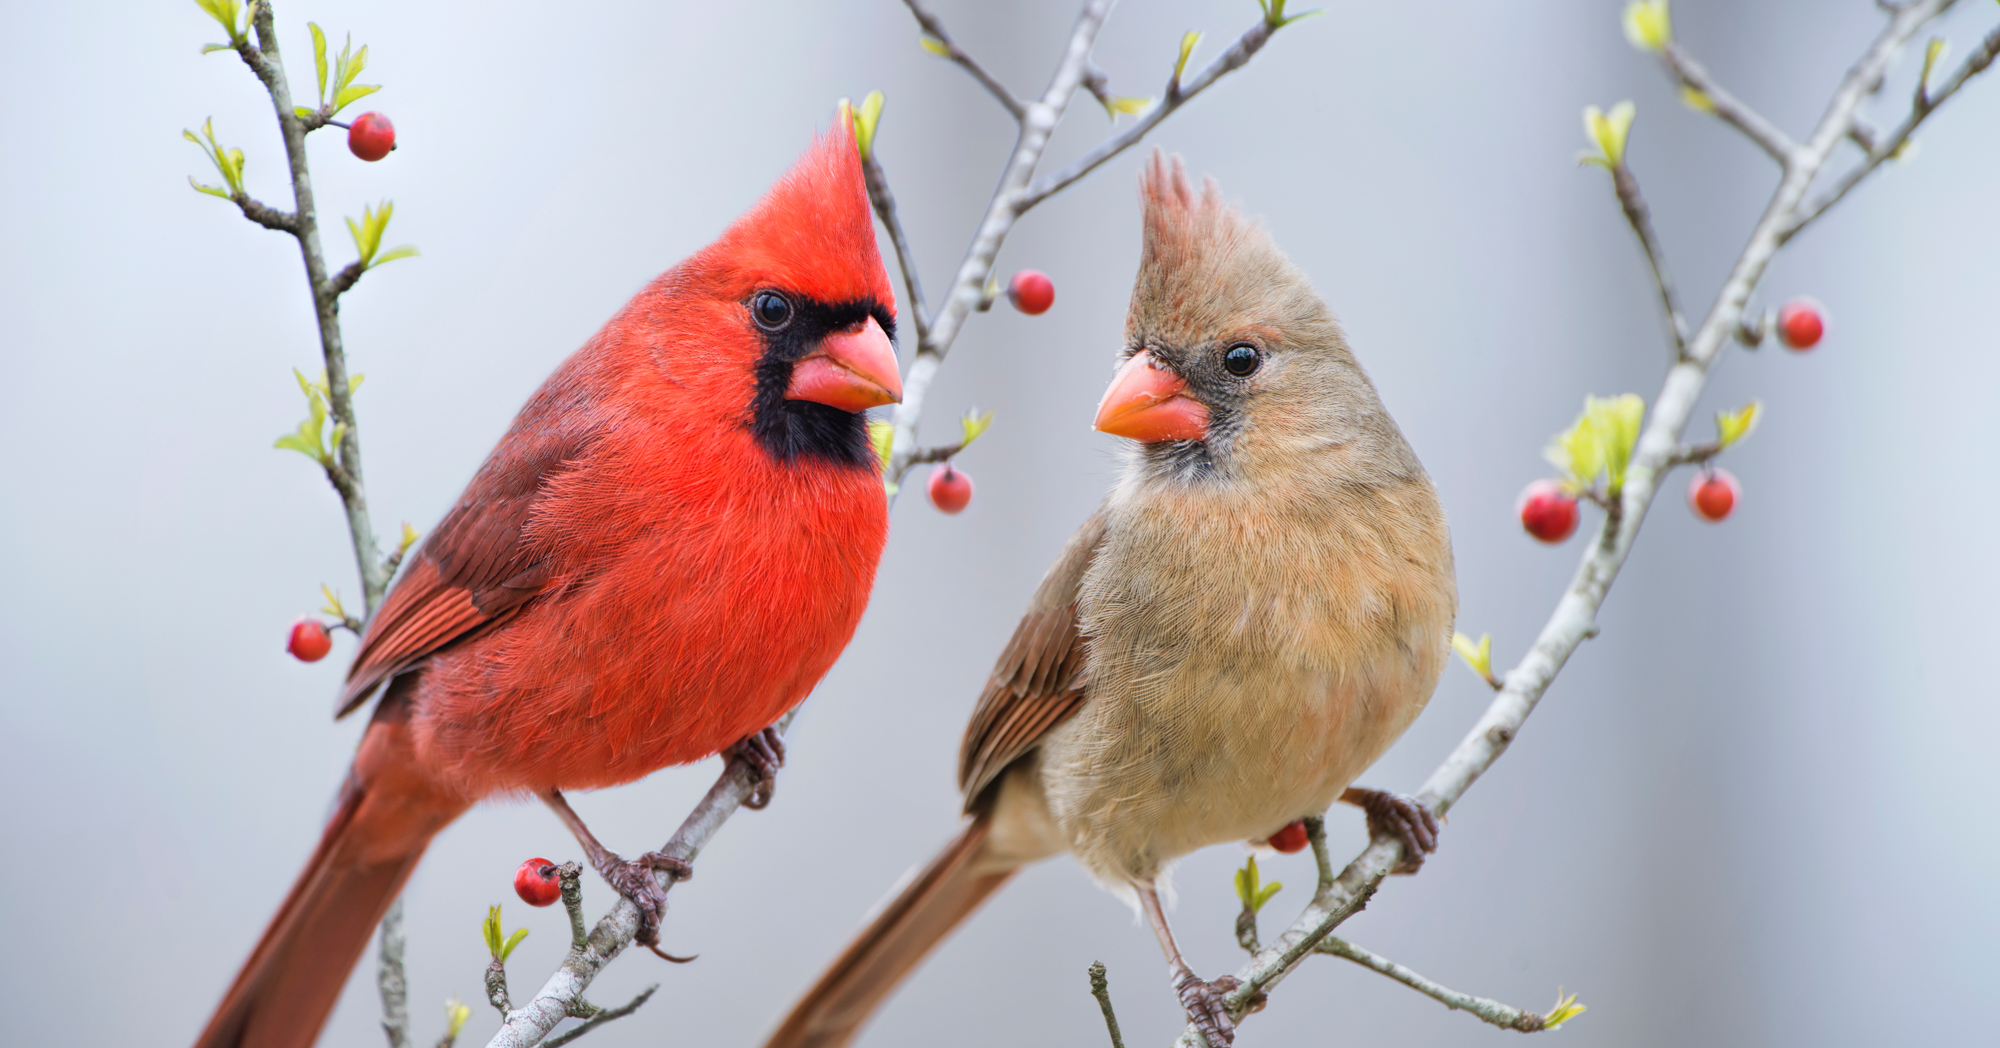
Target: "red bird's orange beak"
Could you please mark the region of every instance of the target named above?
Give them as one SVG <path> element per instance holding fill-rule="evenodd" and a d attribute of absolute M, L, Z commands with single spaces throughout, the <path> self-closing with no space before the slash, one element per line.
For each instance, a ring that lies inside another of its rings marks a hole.
<path fill-rule="evenodd" d="M 817 350 L 797 362 L 785 394 L 786 399 L 812 401 L 856 413 L 871 407 L 901 402 L 902 394 L 897 360 L 888 336 L 872 316 L 856 328 L 825 337 Z"/>
<path fill-rule="evenodd" d="M 1208 408 L 1187 395 L 1185 379 L 1158 365 L 1149 351 L 1140 351 L 1117 374 L 1101 401 L 1093 427 L 1100 431 L 1148 443 L 1206 438 L 1209 419 Z"/>

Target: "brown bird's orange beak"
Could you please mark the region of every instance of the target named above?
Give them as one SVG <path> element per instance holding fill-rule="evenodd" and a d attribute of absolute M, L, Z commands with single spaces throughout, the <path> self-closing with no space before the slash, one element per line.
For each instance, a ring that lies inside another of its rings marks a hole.
<path fill-rule="evenodd" d="M 887 335 L 872 316 L 856 328 L 823 338 L 819 348 L 795 364 L 785 399 L 813 401 L 851 412 L 902 401 L 902 392 L 896 356 Z"/>
<path fill-rule="evenodd" d="M 1206 438 L 1210 413 L 1206 406 L 1186 395 L 1185 379 L 1158 365 L 1149 351 L 1144 350 L 1134 355 L 1116 376 L 1101 401 L 1093 427 L 1100 431 L 1144 442 L 1157 442 Z"/>

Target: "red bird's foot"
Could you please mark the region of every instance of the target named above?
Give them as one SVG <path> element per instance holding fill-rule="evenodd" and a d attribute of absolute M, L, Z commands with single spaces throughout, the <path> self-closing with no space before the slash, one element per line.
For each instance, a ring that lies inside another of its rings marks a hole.
<path fill-rule="evenodd" d="M 1428 854 L 1436 851 L 1439 823 L 1429 809 L 1411 798 L 1387 791 L 1349 787 L 1340 797 L 1341 801 L 1360 807 L 1364 810 L 1370 835 L 1374 838 L 1393 837 L 1404 844 L 1404 858 L 1391 873 L 1405 875 L 1417 873 Z"/>
<path fill-rule="evenodd" d="M 634 940 L 663 958 L 676 963 L 686 963 L 694 957 L 677 957 L 663 952 L 658 948 L 659 933 L 666 906 L 666 893 L 655 876 L 655 871 L 668 871 L 678 880 L 691 879 L 693 868 L 688 862 L 657 852 L 648 852 L 632 860 L 621 860 L 615 853 L 605 852 L 597 871 L 618 894 L 632 901 L 640 912 L 641 922 Z"/>
<path fill-rule="evenodd" d="M 1242 984 L 1232 976 L 1223 976 L 1211 981 L 1203 981 L 1184 968 L 1174 982 L 1174 987 L 1190 1022 L 1200 1031 L 1211 1048 L 1229 1048 L 1233 1041 L 1235 1021 L 1230 1014 L 1223 998 Z"/>
<path fill-rule="evenodd" d="M 749 765 L 756 777 L 751 795 L 744 801 L 743 806 L 753 810 L 760 810 L 768 806 L 774 794 L 777 772 L 783 765 L 787 751 L 775 725 L 766 728 L 737 742 L 724 751 L 725 757 L 741 759 Z"/>

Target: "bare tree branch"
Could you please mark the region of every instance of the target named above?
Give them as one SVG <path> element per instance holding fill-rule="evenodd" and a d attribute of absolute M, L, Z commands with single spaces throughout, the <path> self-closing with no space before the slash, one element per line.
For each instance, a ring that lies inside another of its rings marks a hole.
<path fill-rule="evenodd" d="M 528 1048 L 541 1043 L 564 1018 L 576 1015 L 586 1007 L 584 993 L 597 974 L 631 944 L 641 922 L 638 908 L 628 899 L 622 898 L 591 930 L 581 946 L 574 946 L 530 1002 L 509 1012 L 504 1023 L 489 1042 L 488 1048 Z M 751 794 L 757 776 L 745 761 L 731 758 L 719 778 L 660 852 L 690 862 Z M 654 871 L 663 889 L 670 892 L 677 880 L 670 872 Z M 792 714 L 779 722 L 780 731 L 790 724 Z M 627 1008 L 643 1004 L 644 995 Z"/>
<path fill-rule="evenodd" d="M 1091 992 L 1098 1002 L 1105 1021 L 1110 1042 L 1112 1048 L 1125 1048 L 1115 1011 L 1108 992 L 1108 980 L 1105 967 L 1101 962 L 1093 962 L 1088 971 Z"/>
<path fill-rule="evenodd" d="M 862 160 L 865 180 L 871 203 L 878 218 L 888 232 L 905 284 L 919 348 L 929 339 L 928 304 L 923 294 L 916 264 L 898 215 L 896 203 L 884 172 L 871 147 Z"/>
<path fill-rule="evenodd" d="M 1737 129 L 1761 148 L 1782 166 L 1789 167 L 1794 161 L 1798 147 L 1783 131 L 1722 88 L 1702 65 L 1673 43 L 1669 41 L 1662 50 L 1662 55 L 1672 73 L 1683 86 L 1699 92 L 1716 115 Z"/>
<path fill-rule="evenodd" d="M 1664 315 L 1677 360 L 1686 353 L 1686 327 L 1662 250 L 1650 220 L 1650 214 L 1635 177 L 1622 159 L 1611 170 L 1615 190 L 1623 211 L 1638 238 L 1645 253 L 1661 298 Z"/>
<path fill-rule="evenodd" d="M 1690 338 L 1686 354 L 1670 367 L 1638 441 L 1616 505 L 1528 654 L 1504 676 L 1505 685 L 1464 739 L 1426 781 L 1416 797 L 1436 814 L 1444 814 L 1508 747 L 1576 647 L 1597 632 L 1596 615 L 1624 563 L 1675 455 L 1711 366 L 1740 326 L 1745 305 L 1795 222 L 1812 181 L 1852 126 L 1852 117 L 1895 56 L 1922 27 L 1950 7 L 1954 0 L 1918 0 L 1896 11 L 1888 25 L 1841 82 L 1816 129 L 1785 166 L 1780 182 L 1705 318 Z M 1257 995 L 1268 991 L 1319 948 L 1337 926 L 1363 907 L 1402 857 L 1402 842 L 1391 837 L 1374 840 L 1330 882 L 1323 884 L 1298 918 L 1271 944 L 1235 974 L 1242 984 L 1226 998 L 1233 1014 L 1241 1018 Z M 1176 1043 L 1193 1048 L 1204 1042 L 1191 1024 Z"/>
<path fill-rule="evenodd" d="M 1851 170 L 1822 198 L 1809 207 L 1783 235 L 1787 242 L 1841 200 L 1885 160 L 1898 154 L 1908 142 L 1911 135 L 1923 121 L 1973 77 L 1985 71 L 2000 52 L 2000 27 L 1987 35 L 1957 71 L 1934 92 L 1922 89 L 1908 116 L 1886 139 L 1876 139 L 1866 145 L 1867 156 Z"/>
<path fill-rule="evenodd" d="M 405 949 L 400 897 L 393 901 L 380 926 L 380 945 L 377 976 L 378 991 L 383 1003 L 383 1029 L 390 1048 L 407 1048 L 411 1044 L 404 959 Z"/>
<path fill-rule="evenodd" d="M 1248 30 L 1219 58 L 1183 87 L 1177 80 L 1170 80 L 1159 104 L 1142 115 L 1135 124 L 1122 133 L 1106 141 L 1081 158 L 1059 171 L 1036 180 L 1017 201 L 1018 212 L 1023 212 L 1072 183 L 1141 140 L 1155 127 L 1181 106 L 1210 87 L 1222 77 L 1246 64 L 1277 31 L 1269 22 L 1261 20 Z"/>
<path fill-rule="evenodd" d="M 987 301 L 986 290 L 999 249 L 1016 221 L 1035 205 L 1139 141 L 1173 111 L 1223 76 L 1246 63 L 1277 29 L 1266 20 L 1258 23 L 1185 88 L 1171 79 L 1164 99 L 1131 127 L 1055 175 L 1033 180 L 1052 132 L 1091 70 L 1089 53 L 1114 0 L 1089 0 L 1078 18 L 1063 56 L 1043 95 L 1024 107 L 1016 143 L 1002 172 L 981 223 L 935 315 L 931 316 L 904 381 L 904 399 L 893 414 L 894 438 L 885 478 L 898 483 L 919 459 L 916 430 L 923 413 L 927 391 L 966 320 Z M 915 268 L 904 255 L 906 274 Z"/>
<path fill-rule="evenodd" d="M 321 248 L 310 174 L 305 151 L 306 128 L 295 111 L 278 44 L 270 0 L 253 0 L 250 6 L 251 20 L 257 34 L 254 46 L 247 38 L 235 48 L 270 93 L 283 137 L 295 199 L 291 232 L 299 242 L 314 300 L 328 387 L 328 414 L 343 429 L 336 460 L 349 483 L 338 486 L 347 516 L 367 611 L 371 616 L 386 591 L 388 579 L 369 515 L 358 436 L 338 315 L 338 292 L 333 292 Z"/>
<path fill-rule="evenodd" d="M 992 94 L 1018 123 L 1026 116 L 1025 107 L 1008 89 L 986 71 L 954 42 L 939 20 L 922 6 L 919 0 L 903 0 L 926 34 L 944 48 L 944 56 L 959 65 Z"/>
<path fill-rule="evenodd" d="M 1317 946 L 1320 952 L 1347 959 L 1404 984 L 1439 1001 L 1454 1010 L 1464 1010 L 1493 1025 L 1522 1032 L 1536 1032 L 1547 1028 L 1545 1018 L 1540 1014 L 1515 1008 L 1495 1000 L 1461 993 L 1443 986 L 1404 966 L 1333 936 L 1329 936 Z"/>

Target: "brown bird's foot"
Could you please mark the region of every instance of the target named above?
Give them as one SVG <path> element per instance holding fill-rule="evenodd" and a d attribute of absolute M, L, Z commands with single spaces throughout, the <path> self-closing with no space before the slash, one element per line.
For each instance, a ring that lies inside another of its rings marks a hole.
<path fill-rule="evenodd" d="M 1404 844 L 1404 858 L 1391 872 L 1402 875 L 1414 874 L 1421 868 L 1426 856 L 1436 850 L 1439 824 L 1429 809 L 1410 797 L 1382 790 L 1350 787 L 1343 792 L 1339 800 L 1363 808 L 1371 838 L 1394 837 Z"/>
<path fill-rule="evenodd" d="M 753 810 L 760 810 L 768 806 L 774 794 L 777 772 L 784 764 L 786 749 L 777 729 L 774 725 L 764 729 L 737 742 L 724 751 L 725 758 L 740 758 L 748 764 L 757 777 L 750 796 L 744 801 L 743 806 Z"/>
<path fill-rule="evenodd" d="M 1190 1022 L 1199 1030 L 1211 1048 L 1229 1048 L 1233 1041 L 1235 1023 L 1224 1001 L 1225 996 L 1242 985 L 1235 977 L 1224 975 L 1212 981 L 1200 980 L 1190 969 L 1182 968 L 1175 976 L 1174 988 Z"/>
<path fill-rule="evenodd" d="M 676 963 L 685 963 L 695 958 L 669 955 L 658 947 L 659 934 L 666 907 L 666 893 L 655 875 L 656 871 L 667 871 L 677 880 L 690 880 L 693 870 L 691 863 L 657 852 L 649 852 L 630 860 L 624 860 L 606 850 L 596 870 L 617 893 L 633 902 L 640 912 L 641 922 L 634 941 L 649 948 L 660 957 Z"/>

